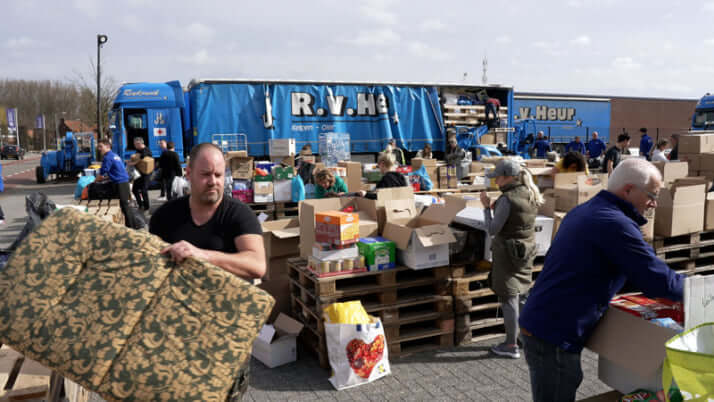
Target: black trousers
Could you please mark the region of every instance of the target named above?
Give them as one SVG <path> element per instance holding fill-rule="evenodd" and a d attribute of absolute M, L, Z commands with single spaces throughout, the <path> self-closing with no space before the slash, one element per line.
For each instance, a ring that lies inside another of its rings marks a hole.
<path fill-rule="evenodd" d="M 131 228 L 135 228 L 134 221 L 134 217 L 133 213 L 129 210 L 130 191 L 129 182 L 123 183 L 113 183 L 115 188 L 115 192 L 118 196 L 121 210 L 124 215 L 125 219 L 125 226 Z"/>
<path fill-rule="evenodd" d="M 173 198 L 172 191 L 171 187 L 174 179 L 177 176 L 173 175 L 169 175 L 165 176 L 162 176 L 162 189 L 164 189 L 167 200 L 172 200 Z"/>
<path fill-rule="evenodd" d="M 139 208 L 143 208 L 147 211 L 150 207 L 148 194 L 148 190 L 150 175 L 143 175 L 142 173 L 141 177 L 135 180 L 132 191 L 137 202 Z"/>

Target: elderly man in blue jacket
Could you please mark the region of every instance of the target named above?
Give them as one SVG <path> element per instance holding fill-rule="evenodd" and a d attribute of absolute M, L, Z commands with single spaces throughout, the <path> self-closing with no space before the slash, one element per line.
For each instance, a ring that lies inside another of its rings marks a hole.
<path fill-rule="evenodd" d="M 650 297 L 663 297 L 677 301 L 682 299 L 684 276 L 673 271 L 655 255 L 651 246 L 643 238 L 639 228 L 648 221 L 643 217 L 645 211 L 656 206 L 662 179 L 658 169 L 644 159 L 629 159 L 620 163 L 609 178 L 608 189 L 600 192 L 594 198 L 570 211 L 563 221 L 546 257 L 543 270 L 531 292 L 520 318 L 521 338 L 530 373 L 533 401 L 574 401 L 577 389 L 582 381 L 581 352 L 588 338 L 608 307 L 610 301 L 627 280 Z"/>

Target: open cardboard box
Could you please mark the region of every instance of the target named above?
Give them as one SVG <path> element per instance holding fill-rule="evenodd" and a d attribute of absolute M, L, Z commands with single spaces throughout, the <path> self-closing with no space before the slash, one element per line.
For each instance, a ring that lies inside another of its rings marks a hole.
<path fill-rule="evenodd" d="M 556 201 L 556 210 L 567 212 L 579 205 L 589 200 L 602 190 L 607 189 L 607 174 L 587 175 L 580 175 L 572 176 L 576 181 L 576 185 L 570 184 L 565 184 L 559 185 L 557 177 L 562 175 L 558 173 L 555 177 L 555 186 L 554 193 Z M 566 173 L 567 176 L 572 173 Z"/>
<path fill-rule="evenodd" d="M 348 161 L 338 161 L 338 166 L 346 169 L 346 179 L 345 181 L 349 192 L 358 192 L 361 190 L 362 180 L 362 165 L 360 162 Z"/>
<path fill-rule="evenodd" d="M 298 217 L 290 219 L 285 219 L 263 222 L 261 226 L 263 231 L 264 246 L 268 265 L 268 269 L 264 278 L 267 279 L 273 279 L 282 276 L 287 277 L 287 271 L 282 272 L 278 272 L 272 269 L 279 266 L 271 264 L 271 260 L 278 258 L 298 255 L 298 248 L 300 232 L 300 225 Z"/>
<path fill-rule="evenodd" d="M 304 325 L 282 313 L 280 313 L 273 324 L 265 324 L 253 344 L 252 355 L 268 367 L 272 368 L 292 362 L 297 360 L 296 339 Z"/>
<path fill-rule="evenodd" d="M 398 258 L 402 264 L 413 269 L 421 269 L 449 265 L 449 244 L 456 240 L 449 226 L 454 217 L 467 205 L 463 199 L 452 197 L 443 205 L 432 205 L 426 208 L 422 214 L 418 216 L 413 200 L 390 200 L 385 203 L 387 222 L 384 229 L 383 237 L 395 242 L 398 249 Z"/>
<path fill-rule="evenodd" d="M 586 347 L 599 355 L 598 372 L 599 377 L 604 383 L 621 392 L 628 393 L 637 389 L 658 390 L 662 388 L 662 364 L 666 354 L 665 343 L 678 333 L 675 330 L 658 326 L 651 322 L 616 308 L 609 308 L 594 330 L 587 342 Z M 693 276 L 685 279 L 684 306 L 685 330 L 714 319 L 714 303 L 704 307 L 702 302 L 714 295 L 714 276 Z"/>
<path fill-rule="evenodd" d="M 672 186 L 661 188 L 659 195 L 655 215 L 654 234 L 658 236 L 670 237 L 675 236 L 702 231 L 704 226 L 705 184 L 698 184 L 690 185 L 691 181 L 681 181 L 677 180 Z"/>

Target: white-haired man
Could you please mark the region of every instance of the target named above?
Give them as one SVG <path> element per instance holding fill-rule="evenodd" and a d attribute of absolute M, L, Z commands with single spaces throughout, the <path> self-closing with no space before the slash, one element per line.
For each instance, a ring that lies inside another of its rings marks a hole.
<path fill-rule="evenodd" d="M 582 380 L 581 352 L 589 336 L 608 307 L 609 302 L 627 280 L 650 297 L 664 297 L 674 300 L 682 300 L 684 276 L 673 271 L 655 255 L 652 247 L 644 241 L 639 227 L 647 222 L 643 215 L 647 209 L 656 207 L 658 194 L 662 183 L 660 172 L 650 163 L 641 159 L 629 159 L 620 163 L 609 178 L 608 189 L 597 194 L 594 198 L 570 211 L 563 221 L 546 257 L 543 270 L 532 290 L 520 317 L 521 337 L 530 373 L 533 401 L 575 401 L 576 391 Z"/>

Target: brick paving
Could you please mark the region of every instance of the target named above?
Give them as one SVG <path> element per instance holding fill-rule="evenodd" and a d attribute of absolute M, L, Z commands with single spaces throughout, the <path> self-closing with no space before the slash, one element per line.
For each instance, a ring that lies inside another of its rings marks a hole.
<path fill-rule="evenodd" d="M 337 392 L 328 381 L 329 371 L 320 368 L 316 359 L 306 350 L 298 349 L 299 358 L 297 362 L 272 369 L 252 358 L 251 386 L 243 401 L 380 401 L 387 400 L 432 401 L 470 400 L 481 401 L 531 401 L 529 379 L 527 366 L 523 357 L 517 360 L 497 357 L 489 353 L 489 347 L 503 340 L 498 339 L 432 352 L 424 352 L 404 358 L 390 360 L 392 374 L 372 383 Z M 597 355 L 585 350 L 582 362 L 584 379 L 577 396 L 579 400 L 607 392 L 612 390 L 597 379 Z"/>

